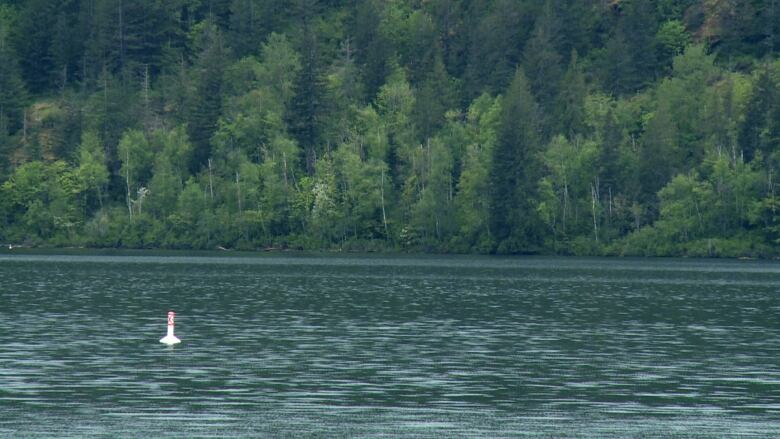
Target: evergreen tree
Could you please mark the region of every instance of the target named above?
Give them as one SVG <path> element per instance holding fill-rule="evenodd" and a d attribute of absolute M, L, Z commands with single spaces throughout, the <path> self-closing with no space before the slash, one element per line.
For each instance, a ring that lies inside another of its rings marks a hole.
<path fill-rule="evenodd" d="M 359 69 L 355 55 L 355 51 L 352 40 L 348 38 L 340 44 L 340 50 L 336 59 L 331 66 L 327 75 L 326 94 L 325 104 L 327 108 L 325 112 L 325 126 L 324 139 L 327 144 L 337 145 L 349 141 L 361 98 L 363 94 L 363 86 L 359 77 Z"/>
<path fill-rule="evenodd" d="M 359 2 L 359 4 L 355 9 L 354 30 L 353 28 L 357 62 L 361 66 L 362 80 L 365 85 L 365 93 L 367 97 L 372 98 L 378 93 L 379 89 L 385 82 L 392 69 L 391 61 L 392 55 L 392 50 L 389 39 L 380 31 L 383 15 L 383 6 L 385 2 L 378 0 L 367 0 Z"/>
<path fill-rule="evenodd" d="M 258 52 L 258 41 L 264 41 L 270 33 L 282 31 L 281 27 L 288 18 L 288 13 L 284 3 L 274 0 L 232 0 L 230 4 L 230 22 L 227 39 L 234 55 L 240 58 Z"/>
<path fill-rule="evenodd" d="M 463 246 L 481 252 L 488 252 L 495 246 L 490 233 L 491 174 L 493 152 L 496 143 L 501 113 L 501 98 L 493 98 L 485 93 L 473 102 L 468 111 L 466 139 L 468 143 L 463 159 L 462 167 L 455 197 L 456 217 L 459 227 L 458 240 L 464 242 Z"/>
<path fill-rule="evenodd" d="M 184 39 L 179 24 L 181 4 L 184 0 L 121 0 L 120 5 L 121 20 L 119 24 L 120 54 L 119 67 L 135 71 L 147 68 L 152 75 L 156 75 L 161 69 L 163 50 L 166 45 L 180 47 L 184 45 Z"/>
<path fill-rule="evenodd" d="M 193 68 L 193 85 L 192 92 L 187 98 L 187 125 L 189 137 L 192 141 L 194 150 L 192 155 L 191 170 L 196 171 L 207 164 L 207 160 L 211 154 L 211 138 L 217 127 L 219 117 L 222 111 L 222 92 L 224 71 L 228 57 L 228 49 L 224 44 L 223 35 L 212 22 L 207 21 L 200 24 L 195 46 L 200 49 Z"/>
<path fill-rule="evenodd" d="M 540 148 L 538 108 L 530 89 L 530 85 L 522 69 L 518 69 L 504 97 L 497 142 L 493 154 L 490 181 L 491 190 L 490 199 L 490 228 L 498 246 L 496 250 L 501 253 L 513 253 L 535 251 L 541 243 L 539 220 L 536 214 L 535 203 L 539 173 L 538 155 Z"/>
<path fill-rule="evenodd" d="M 298 74 L 295 85 L 295 93 L 290 111 L 286 116 L 291 132 L 304 151 L 304 162 L 307 173 L 313 174 L 317 157 L 323 154 L 321 140 L 324 103 L 323 102 L 324 81 L 323 76 L 324 66 L 315 25 L 316 14 L 319 6 L 319 0 L 297 0 L 296 7 L 297 22 L 301 32 L 300 37 L 301 69 Z"/>
<path fill-rule="evenodd" d="M 52 57 L 52 45 L 53 35 L 51 31 L 55 26 L 57 15 L 56 11 L 60 2 L 53 0 L 32 0 L 25 3 L 20 12 L 14 35 L 14 46 L 19 56 L 19 62 L 27 88 L 34 93 L 42 92 L 51 88 L 54 71 L 54 61 Z"/>
<path fill-rule="evenodd" d="M 2 10 L 0 10 L 0 136 L 6 136 L 14 133 L 23 126 L 23 114 L 27 94 L 16 54 L 10 44 L 9 39 L 11 20 L 2 16 Z"/>
<path fill-rule="evenodd" d="M 560 45 L 560 38 L 559 24 L 556 20 L 557 16 L 550 1 L 546 1 L 541 14 L 535 24 L 532 36 L 526 45 L 523 53 L 524 69 L 528 77 L 532 91 L 540 107 L 543 117 L 542 124 L 545 129 L 545 135 L 549 137 L 553 123 L 552 118 L 554 103 L 557 96 L 564 70 L 561 57 L 556 48 Z"/>
<path fill-rule="evenodd" d="M 118 0 L 96 0 L 92 2 L 82 2 L 79 18 L 81 30 L 86 33 L 84 54 L 80 60 L 82 76 L 85 80 L 96 81 L 99 76 L 107 72 L 116 73 L 120 64 L 120 55 L 121 49 L 118 43 L 119 28 L 118 21 Z"/>
<path fill-rule="evenodd" d="M 576 52 L 572 52 L 568 68 L 562 78 L 559 87 L 559 91 L 555 99 L 554 106 L 551 111 L 552 127 L 552 133 L 563 134 L 572 140 L 577 136 L 584 136 L 590 133 L 586 132 L 584 108 L 585 100 L 588 92 L 584 73 Z"/>
<path fill-rule="evenodd" d="M 631 93 L 643 88 L 655 79 L 659 66 L 657 58 L 656 41 L 657 24 L 651 2 L 639 0 L 630 0 L 620 3 L 619 16 L 615 31 L 605 48 L 603 80 L 605 88 L 618 93 Z"/>
<path fill-rule="evenodd" d="M 746 162 L 750 162 L 759 153 L 764 157 L 768 157 L 780 143 L 780 125 L 774 120 L 778 113 L 777 108 L 780 103 L 780 91 L 771 76 L 769 68 L 762 68 L 753 82 L 753 87 L 746 108 L 745 117 L 739 129 L 738 143 Z"/>
<path fill-rule="evenodd" d="M 473 2 L 460 0 L 435 0 L 427 3 L 429 13 L 436 27 L 437 36 L 441 49 L 442 58 L 447 72 L 456 77 L 461 77 L 466 66 L 469 22 L 475 18 L 469 16 L 469 9 L 476 6 Z"/>
<path fill-rule="evenodd" d="M 440 129 L 444 121 L 444 116 L 447 111 L 456 107 L 456 94 L 454 81 L 447 73 L 441 57 L 437 56 L 432 71 L 427 74 L 425 79 L 419 87 L 415 101 L 414 118 L 417 123 L 419 139 L 424 140 L 430 138 Z"/>
<path fill-rule="evenodd" d="M 84 48 L 84 42 L 80 34 L 74 31 L 78 26 L 78 10 L 79 2 L 75 0 L 61 2 L 52 31 L 53 37 L 50 47 L 50 52 L 53 64 L 52 78 L 54 83 L 61 91 L 72 82 L 80 76 L 80 63 Z"/>
<path fill-rule="evenodd" d="M 495 0 L 484 14 L 480 14 L 481 19 L 471 34 L 471 40 L 469 44 L 468 66 L 465 74 L 467 96 L 473 98 L 483 91 L 497 93 L 505 89 L 511 81 L 516 67 L 521 61 L 521 50 L 524 46 L 532 28 L 533 10 L 532 2 L 512 0 Z"/>

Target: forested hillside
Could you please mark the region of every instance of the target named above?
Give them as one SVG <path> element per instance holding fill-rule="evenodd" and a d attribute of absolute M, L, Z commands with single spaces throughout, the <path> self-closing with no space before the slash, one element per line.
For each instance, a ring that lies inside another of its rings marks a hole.
<path fill-rule="evenodd" d="M 777 256 L 780 252 L 780 90 L 780 0 L 484 0 L 0 0 L 0 243 L 139 248 L 282 248 L 464 252 L 724 256 Z"/>

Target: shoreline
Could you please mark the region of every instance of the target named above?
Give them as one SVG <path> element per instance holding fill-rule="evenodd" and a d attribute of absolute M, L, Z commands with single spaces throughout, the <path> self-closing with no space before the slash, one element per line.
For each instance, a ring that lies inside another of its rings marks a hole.
<path fill-rule="evenodd" d="M 43 246 L 37 245 L 0 243 L 0 254 L 31 254 L 74 255 L 85 253 L 122 256 L 142 253 L 166 255 L 214 256 L 218 255 L 242 257 L 272 255 L 309 256 L 321 257 L 332 256 L 417 257 L 451 257 L 464 258 L 469 257 L 524 258 L 605 259 L 624 260 L 628 259 L 665 260 L 681 259 L 694 260 L 699 259 L 703 260 L 764 261 L 768 262 L 780 260 L 780 256 L 763 257 L 745 256 L 724 256 L 720 255 L 708 256 L 673 255 L 639 255 L 635 254 L 625 255 L 608 253 L 604 254 L 582 254 L 578 255 L 547 252 L 513 254 L 483 253 L 441 252 L 410 249 L 406 250 L 390 249 L 310 249 L 270 247 L 254 249 L 215 247 L 211 249 L 192 249 L 159 247 L 147 248 L 70 246 Z"/>

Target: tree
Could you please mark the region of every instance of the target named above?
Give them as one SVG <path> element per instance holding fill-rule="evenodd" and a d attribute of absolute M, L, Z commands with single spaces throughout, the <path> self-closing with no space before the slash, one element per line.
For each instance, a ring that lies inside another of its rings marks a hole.
<path fill-rule="evenodd" d="M 599 150 L 593 142 L 574 143 L 559 135 L 552 139 L 543 154 L 543 161 L 548 171 L 540 182 L 540 187 L 544 189 L 538 211 L 543 217 L 555 239 L 569 239 L 578 234 L 591 235 L 598 241 L 598 230 L 601 223 L 600 215 L 594 215 L 594 209 L 601 210 L 600 194 L 592 192 L 599 187 L 597 162 Z"/>
<path fill-rule="evenodd" d="M 362 74 L 362 80 L 365 85 L 365 93 L 369 98 L 375 96 L 392 70 L 392 47 L 388 37 L 381 32 L 381 27 L 384 11 L 384 2 L 380 0 L 366 0 L 359 3 L 355 10 L 355 16 L 352 32 L 354 36 L 357 62 Z"/>
<path fill-rule="evenodd" d="M 116 172 L 120 166 L 117 146 L 126 130 L 140 128 L 141 114 L 138 101 L 137 85 L 121 81 L 106 68 L 101 73 L 97 82 L 97 89 L 87 97 L 83 114 L 83 121 L 84 129 L 97 133 L 105 146 L 107 162 L 112 172 Z M 113 187 L 112 192 L 118 188 Z M 120 189 L 117 193 L 122 193 Z"/>
<path fill-rule="evenodd" d="M 414 119 L 417 123 L 419 138 L 423 140 L 429 139 L 444 123 L 446 111 L 456 108 L 456 93 L 453 79 L 448 75 L 441 57 L 437 56 L 434 62 L 432 71 L 427 74 L 425 79 L 417 91 L 414 110 Z"/>
<path fill-rule="evenodd" d="M 89 191 L 94 191 L 100 208 L 103 208 L 103 194 L 110 178 L 105 157 L 105 150 L 97 134 L 93 132 L 88 131 L 83 133 L 81 144 L 78 151 L 79 157 L 79 165 L 77 173 L 82 182 L 83 186 Z"/>
<path fill-rule="evenodd" d="M 631 93 L 641 89 L 654 80 L 659 67 L 656 46 L 656 34 L 658 26 L 651 3 L 639 0 L 631 0 L 620 3 L 619 15 L 615 32 L 605 46 L 604 61 L 602 76 L 604 87 L 609 90 L 618 93 Z"/>
<path fill-rule="evenodd" d="M 657 227 L 665 237 L 673 242 L 685 242 L 706 236 L 709 228 L 711 219 L 708 207 L 714 205 L 714 195 L 711 187 L 704 182 L 700 181 L 697 175 L 677 175 L 658 193 L 661 201 L 660 216 Z"/>
<path fill-rule="evenodd" d="M 196 28 L 194 44 L 199 50 L 193 73 L 194 80 L 192 94 L 187 97 L 187 122 L 188 134 L 194 147 L 190 169 L 196 171 L 206 165 L 211 153 L 211 138 L 217 128 L 219 116 L 222 111 L 222 94 L 224 69 L 228 58 L 228 49 L 225 45 L 221 32 L 214 23 L 207 21 L 199 24 Z"/>
<path fill-rule="evenodd" d="M 121 164 L 119 175 L 124 178 L 125 188 L 125 199 L 129 216 L 132 218 L 134 211 L 133 207 L 136 201 L 136 193 L 138 193 L 138 198 L 145 192 L 141 189 L 146 187 L 152 175 L 152 169 L 154 157 L 154 152 L 151 148 L 147 139 L 141 131 L 133 130 L 129 130 L 123 134 L 118 146 L 118 153 Z"/>
<path fill-rule="evenodd" d="M 497 141 L 501 111 L 501 99 L 484 94 L 473 102 L 469 109 L 467 117 L 467 145 L 454 201 L 456 208 L 456 217 L 459 228 L 458 236 L 464 247 L 483 252 L 489 251 L 495 246 L 489 228 L 491 199 L 490 172 L 492 168 L 493 151 Z"/>
<path fill-rule="evenodd" d="M 386 240 L 390 239 L 385 207 L 390 185 L 386 183 L 387 167 L 381 160 L 375 159 L 362 160 L 353 144 L 343 144 L 336 150 L 334 159 L 340 187 L 342 188 L 343 208 L 345 223 L 345 234 L 349 234 L 354 239 L 359 241 L 379 239 Z"/>
<path fill-rule="evenodd" d="M 585 80 L 585 74 L 579 60 L 576 52 L 572 52 L 568 68 L 562 77 L 552 110 L 551 133 L 562 134 L 573 140 L 577 136 L 584 137 L 589 134 L 586 130 L 584 108 L 588 90 Z"/>
<path fill-rule="evenodd" d="M 0 187 L 0 194 L 7 204 L 7 213 L 15 226 L 10 233 L 10 238 L 21 241 L 30 240 L 37 242 L 57 237 L 62 240 L 73 239 L 76 231 L 83 220 L 83 214 L 76 199 L 84 189 L 80 180 L 70 167 L 63 161 L 48 163 L 34 161 L 26 163 L 15 170 L 14 174 Z"/>
<path fill-rule="evenodd" d="M 311 234 L 322 245 L 327 246 L 344 238 L 343 227 L 343 210 L 339 208 L 340 196 L 338 189 L 336 170 L 336 164 L 329 154 L 318 161 L 316 171 L 311 189 L 311 206 L 310 210 L 311 222 Z"/>
<path fill-rule="evenodd" d="M 491 195 L 490 227 L 498 246 L 496 250 L 501 253 L 513 253 L 535 251 L 541 243 L 540 223 L 535 207 L 539 167 L 538 156 L 540 149 L 538 107 L 531 93 L 529 84 L 522 69 L 518 68 L 512 81 L 504 97 L 496 146 L 493 152 L 492 167 L 490 175 Z"/>
<path fill-rule="evenodd" d="M 672 60 L 676 56 L 682 53 L 690 42 L 691 37 L 686 30 L 684 24 L 678 20 L 671 20 L 662 24 L 659 29 L 656 36 L 656 44 L 658 48 L 659 63 L 666 66 L 670 66 Z"/>
<path fill-rule="evenodd" d="M 777 119 L 779 113 L 777 108 L 780 103 L 780 89 L 771 76 L 768 68 L 762 68 L 753 82 L 753 87 L 747 105 L 744 119 L 739 129 L 738 142 L 746 161 L 751 161 L 756 155 L 760 154 L 764 157 L 768 157 L 774 153 L 780 145 L 780 123 Z"/>
<path fill-rule="evenodd" d="M 175 212 L 167 217 L 168 221 L 171 225 L 175 246 L 186 248 L 210 248 L 213 241 L 213 227 L 214 221 L 207 190 L 194 178 L 189 178 L 186 183 L 177 200 Z"/>
<path fill-rule="evenodd" d="M 60 2 L 53 28 L 51 29 L 52 37 L 50 52 L 53 64 L 52 69 L 52 85 L 56 85 L 61 92 L 76 79 L 83 79 L 83 72 L 80 72 L 80 63 L 84 49 L 84 41 L 80 33 L 73 30 L 78 28 L 78 10 L 80 6 L 78 1 L 71 0 Z"/>
<path fill-rule="evenodd" d="M 531 89 L 542 111 L 539 113 L 544 117 L 542 123 L 545 128 L 545 134 L 549 136 L 553 123 L 551 115 L 554 108 L 554 102 L 558 94 L 564 71 L 562 58 L 557 51 L 561 39 L 557 15 L 552 7 L 552 3 L 548 0 L 545 4 L 541 14 L 535 23 L 532 36 L 527 43 L 523 52 L 524 70 L 528 76 Z"/>
<path fill-rule="evenodd" d="M 324 62 L 322 58 L 319 38 L 315 24 L 315 16 L 319 8 L 319 0 L 297 0 L 296 11 L 298 25 L 301 31 L 299 46 L 301 55 L 301 67 L 295 82 L 295 92 L 290 111 L 285 115 L 292 135 L 303 149 L 304 153 L 304 165 L 308 174 L 313 174 L 317 156 L 323 153 L 321 142 L 324 103 L 323 99 L 324 83 Z"/>
<path fill-rule="evenodd" d="M 352 40 L 348 38 L 341 42 L 338 56 L 326 75 L 326 104 L 327 108 L 326 115 L 324 137 L 326 143 L 336 145 L 348 141 L 352 128 L 363 94 L 363 86 L 359 77 L 359 69 L 355 55 L 355 51 Z"/>
<path fill-rule="evenodd" d="M 261 63 L 258 67 L 258 83 L 269 87 L 278 101 L 284 108 L 288 109 L 296 93 L 296 80 L 301 69 L 301 57 L 284 34 L 271 33 L 267 41 L 261 45 Z"/>
<path fill-rule="evenodd" d="M 681 171 L 681 152 L 676 141 L 677 133 L 677 128 L 669 101 L 660 102 L 656 111 L 649 115 L 646 130 L 642 138 L 642 147 L 640 153 L 640 165 L 639 177 L 642 188 L 642 201 L 655 205 L 657 199 L 655 194 L 676 174 Z"/>
<path fill-rule="evenodd" d="M 390 181 L 394 188 L 399 188 L 405 179 L 406 165 L 410 163 L 415 141 L 412 113 L 415 103 L 415 95 L 403 71 L 397 69 L 389 76 L 386 84 L 382 86 L 376 99 L 379 114 L 382 119 L 387 140 L 386 156 L 380 158 L 388 164 Z"/>
<path fill-rule="evenodd" d="M 53 35 L 51 31 L 54 27 L 57 15 L 56 10 L 60 2 L 53 0 L 33 0 L 25 3 L 19 14 L 18 21 L 15 26 L 14 41 L 14 46 L 20 57 L 19 62 L 27 88 L 34 93 L 42 92 L 51 88 L 54 63 L 51 51 L 52 39 Z"/>
<path fill-rule="evenodd" d="M 0 135 L 8 135 L 13 134 L 22 127 L 24 107 L 27 99 L 27 94 L 16 54 L 10 44 L 10 34 L 13 18 L 11 12 L 0 6 Z"/>
<path fill-rule="evenodd" d="M 482 92 L 497 93 L 505 89 L 512 80 L 515 68 L 520 62 L 523 48 L 532 27 L 534 13 L 532 5 L 535 2 L 511 0 L 498 0 L 490 4 L 489 9 L 478 15 L 482 18 L 472 31 L 469 48 L 468 63 L 465 74 L 466 80 L 465 91 L 469 99 L 477 96 Z"/>
<path fill-rule="evenodd" d="M 418 159 L 422 168 L 416 177 L 419 185 L 417 199 L 411 209 L 410 224 L 428 245 L 444 242 L 451 236 L 455 229 L 454 214 L 454 206 L 453 155 L 447 146 L 439 138 L 435 138 L 419 149 Z"/>
<path fill-rule="evenodd" d="M 289 13 L 284 3 L 273 0 L 231 0 L 230 5 L 230 11 L 229 28 L 227 32 L 227 39 L 234 54 L 240 58 L 257 53 L 257 42 L 265 40 L 271 32 L 281 32 L 283 24 L 287 21 Z"/>

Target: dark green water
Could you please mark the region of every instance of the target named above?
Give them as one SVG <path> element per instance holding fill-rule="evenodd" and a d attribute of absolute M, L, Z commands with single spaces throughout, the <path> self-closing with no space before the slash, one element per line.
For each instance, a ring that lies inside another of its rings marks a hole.
<path fill-rule="evenodd" d="M 780 265 L 771 262 L 528 258 L 421 258 L 265 256 L 254 257 L 116 256 L 49 256 L 0 253 L 0 437 L 226 437 L 780 437 Z M 177 312 L 176 333 L 183 342 L 172 348 L 160 344 L 169 308 Z"/>

